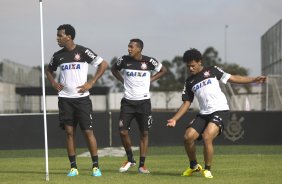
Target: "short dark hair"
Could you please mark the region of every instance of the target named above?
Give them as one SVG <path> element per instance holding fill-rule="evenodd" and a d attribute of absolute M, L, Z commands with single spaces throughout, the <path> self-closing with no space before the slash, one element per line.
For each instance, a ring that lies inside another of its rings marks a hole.
<path fill-rule="evenodd" d="M 139 48 L 141 48 L 141 50 L 143 50 L 144 44 L 142 40 L 137 38 L 133 38 L 135 39 L 131 39 L 130 42 L 136 42 Z"/>
<path fill-rule="evenodd" d="M 202 56 L 201 52 L 194 48 L 190 48 L 192 49 L 185 51 L 185 53 L 183 55 L 183 62 L 190 62 L 194 60 L 197 62 L 201 61 L 202 60 Z"/>
<path fill-rule="evenodd" d="M 74 40 L 76 32 L 75 31 L 74 27 L 72 25 L 68 24 L 62 24 L 64 25 L 60 25 L 57 29 L 58 30 L 65 30 L 65 34 L 68 35 L 70 35 L 72 40 Z"/>

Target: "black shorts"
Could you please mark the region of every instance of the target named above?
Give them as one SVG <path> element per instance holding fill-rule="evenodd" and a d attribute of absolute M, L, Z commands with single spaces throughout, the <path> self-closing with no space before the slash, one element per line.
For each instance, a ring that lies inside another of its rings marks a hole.
<path fill-rule="evenodd" d="M 196 130 L 199 134 L 199 136 L 198 140 L 201 140 L 202 138 L 202 134 L 207 126 L 209 122 L 215 123 L 220 129 L 219 134 L 218 134 L 219 136 L 222 132 L 224 128 L 224 122 L 225 124 L 228 120 L 230 115 L 229 111 L 217 111 L 211 114 L 205 115 L 198 114 L 195 119 L 194 119 L 189 123 L 187 128 L 191 127 Z"/>
<path fill-rule="evenodd" d="M 88 95 L 87 97 L 75 98 L 66 98 L 60 97 L 58 98 L 59 114 L 60 127 L 64 129 L 64 124 L 65 124 L 76 127 L 78 123 L 81 129 L 82 130 L 93 129 L 93 116 L 92 103 L 89 97 Z"/>
<path fill-rule="evenodd" d="M 139 130 L 142 131 L 148 131 L 152 125 L 153 122 L 151 110 L 151 103 L 150 99 L 140 100 L 130 100 L 123 98 L 121 101 L 121 108 L 119 125 L 119 129 L 122 130 L 130 130 L 130 126 L 133 119 L 135 118 L 138 124 Z"/>

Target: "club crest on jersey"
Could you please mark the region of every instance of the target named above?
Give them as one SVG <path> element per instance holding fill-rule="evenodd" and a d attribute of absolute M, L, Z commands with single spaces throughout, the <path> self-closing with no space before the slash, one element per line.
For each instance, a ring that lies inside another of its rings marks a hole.
<path fill-rule="evenodd" d="M 78 61 L 82 58 L 81 57 L 79 53 L 76 53 L 74 57 L 75 62 L 76 61 Z"/>
<path fill-rule="evenodd" d="M 205 71 L 204 74 L 205 79 L 206 78 L 210 76 L 210 71 Z"/>
<path fill-rule="evenodd" d="M 147 68 L 147 64 L 144 62 L 141 63 L 141 68 L 142 70 L 146 70 Z"/>

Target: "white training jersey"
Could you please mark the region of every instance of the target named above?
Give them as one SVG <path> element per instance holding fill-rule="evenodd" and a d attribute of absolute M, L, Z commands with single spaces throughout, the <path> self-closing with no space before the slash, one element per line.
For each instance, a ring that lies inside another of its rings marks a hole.
<path fill-rule="evenodd" d="M 62 49 L 54 54 L 50 61 L 49 66 L 53 71 L 56 71 L 58 66 L 60 68 L 59 81 L 64 87 L 59 93 L 59 97 L 73 98 L 77 98 L 84 97 L 89 95 L 89 91 L 82 93 L 78 93 L 78 88 L 76 87 L 83 85 L 87 81 L 88 69 L 88 65 L 90 64 L 96 67 L 104 60 L 91 50 L 80 45 L 76 45 L 75 49 L 69 51 Z"/>
<path fill-rule="evenodd" d="M 230 110 L 229 108 L 226 97 L 222 91 L 219 84 L 219 80 L 225 84 L 226 84 L 231 75 L 225 72 L 216 66 L 212 66 L 214 67 L 203 68 L 203 70 L 197 74 L 192 76 L 188 77 L 185 83 L 182 96 L 182 101 L 190 101 L 192 104 L 195 95 L 199 103 L 200 109 L 200 114 L 210 114 L 216 111 Z"/>
<path fill-rule="evenodd" d="M 137 100 L 150 99 L 150 91 L 149 93 L 150 85 L 151 71 L 155 71 L 158 72 L 162 69 L 162 64 L 153 58 L 151 57 L 145 56 L 143 55 L 141 60 L 136 60 L 133 58 L 127 55 L 120 57 L 114 66 L 118 70 L 122 70 L 122 74 L 124 79 L 124 98 L 131 100 Z"/>

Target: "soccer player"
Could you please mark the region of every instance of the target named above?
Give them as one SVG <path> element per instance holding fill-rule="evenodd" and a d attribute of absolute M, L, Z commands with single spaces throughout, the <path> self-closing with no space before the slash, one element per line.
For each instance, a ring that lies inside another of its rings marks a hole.
<path fill-rule="evenodd" d="M 127 156 L 127 160 L 119 170 L 121 172 L 125 172 L 132 166 L 136 165 L 136 161 L 134 159 L 131 147 L 132 143 L 129 134 L 130 127 L 131 121 L 135 118 L 138 124 L 140 135 L 140 160 L 138 169 L 139 173 L 143 173 L 147 174 L 151 172 L 145 167 L 145 160 L 147 152 L 148 146 L 148 133 L 149 129 L 152 125 L 153 121 L 151 112 L 150 91 L 149 93 L 150 83 L 158 79 L 164 75 L 168 70 L 159 62 L 154 58 L 142 55 L 143 41 L 139 39 L 131 39 L 128 45 L 128 55 L 125 55 L 119 58 L 117 62 L 112 66 L 111 70 L 113 74 L 119 81 L 123 83 L 124 87 L 124 96 L 121 101 L 120 117 L 119 124 L 119 131 L 121 139 L 122 144 L 125 150 Z M 151 71 L 155 71 L 153 75 L 151 75 Z"/>
<path fill-rule="evenodd" d="M 214 178 L 211 172 L 211 168 L 213 156 L 213 140 L 223 131 L 224 123 L 228 120 L 229 114 L 229 108 L 226 97 L 220 88 L 218 80 L 224 83 L 228 82 L 244 84 L 256 82 L 257 83 L 261 83 L 265 82 L 266 78 L 265 76 L 251 77 L 228 74 L 216 66 L 212 66 L 206 68 L 202 66 L 202 55 L 197 49 L 190 49 L 185 52 L 183 56 L 183 60 L 186 64 L 187 68 L 191 75 L 187 79 L 184 85 L 182 96 L 183 103 L 173 117 L 167 121 L 167 127 L 175 127 L 177 122 L 188 110 L 195 96 L 198 100 L 200 107 L 200 112 L 192 121 L 188 123 L 186 131 L 184 135 L 184 144 L 186 152 L 190 162 L 190 166 L 183 172 L 182 176 L 191 176 L 194 172 L 198 172 L 200 171 L 205 178 Z M 203 170 L 202 167 L 197 161 L 195 143 L 196 140 L 203 140 L 204 151 L 204 158 L 205 166 Z"/>
<path fill-rule="evenodd" d="M 93 165 L 91 175 L 94 176 L 102 176 L 98 163 L 97 144 L 93 129 L 93 118 L 92 103 L 89 97 L 89 89 L 93 87 L 98 79 L 101 77 L 108 66 L 107 62 L 91 50 L 83 46 L 74 43 L 75 34 L 75 30 L 73 26 L 68 24 L 62 24 L 57 29 L 57 40 L 58 44 L 62 49 L 54 53 L 46 70 L 46 74 L 48 79 L 52 85 L 58 92 L 59 119 L 61 128 L 65 130 L 66 134 L 67 150 L 71 168 L 67 176 L 76 176 L 79 174 L 76 162 L 76 151 L 75 138 L 77 125 L 79 124 L 80 128 L 84 134 L 91 156 Z M 91 80 L 87 81 L 88 66 L 90 64 L 98 68 L 94 76 Z M 56 81 L 53 76 L 53 72 L 57 70 L 58 66 L 60 69 L 59 82 Z"/>

